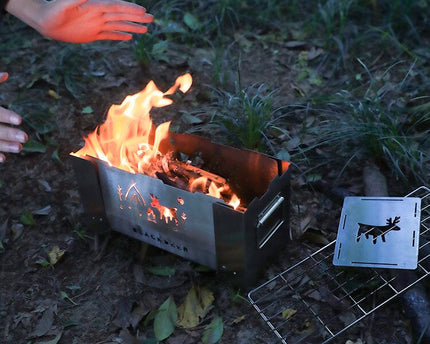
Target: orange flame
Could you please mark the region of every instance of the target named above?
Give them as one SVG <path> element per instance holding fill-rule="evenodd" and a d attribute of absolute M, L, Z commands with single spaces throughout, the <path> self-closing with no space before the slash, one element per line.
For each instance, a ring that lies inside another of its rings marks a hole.
<path fill-rule="evenodd" d="M 156 127 L 154 141 L 151 145 L 149 138 L 153 126 L 149 111 L 154 107 L 162 107 L 172 104 L 172 99 L 164 97 L 174 94 L 178 89 L 185 93 L 189 90 L 192 84 L 192 76 L 188 73 L 177 78 L 175 84 L 167 91 L 162 93 L 151 80 L 142 91 L 136 94 L 127 96 L 120 105 L 112 105 L 109 110 L 105 122 L 98 127 L 84 139 L 85 143 L 84 147 L 72 155 L 83 157 L 87 155 L 95 157 L 107 162 L 111 165 L 131 173 L 142 173 L 154 177 L 157 170 L 152 166 L 156 158 L 161 155 L 159 148 L 160 143 L 168 134 L 170 122 L 165 122 Z M 197 179 L 190 184 L 190 192 L 198 191 L 206 193 L 218 198 L 222 198 L 221 194 L 225 186 L 218 187 L 212 182 L 206 189 L 207 178 L 203 177 Z M 236 208 L 240 202 L 235 194 L 229 204 Z M 171 215 L 164 214 L 164 216 L 169 217 Z"/>

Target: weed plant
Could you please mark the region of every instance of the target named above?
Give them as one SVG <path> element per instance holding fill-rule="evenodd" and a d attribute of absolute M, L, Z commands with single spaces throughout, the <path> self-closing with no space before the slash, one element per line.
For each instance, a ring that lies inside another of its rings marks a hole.
<path fill-rule="evenodd" d="M 224 135 L 231 144 L 238 147 L 243 147 L 263 152 L 267 150 L 270 145 L 270 141 L 267 136 L 267 131 L 273 123 L 274 114 L 281 109 L 273 109 L 273 97 L 276 91 L 268 91 L 266 85 L 253 85 L 245 89 L 243 89 L 237 86 L 236 91 L 232 93 L 218 89 L 214 89 L 213 114 L 211 122 L 219 127 Z"/>
<path fill-rule="evenodd" d="M 331 117 L 322 123 L 321 129 L 326 140 L 331 141 L 332 147 L 337 147 L 350 156 L 359 156 L 364 160 L 375 160 L 393 173 L 394 177 L 405 182 L 411 179 L 424 184 L 429 177 L 428 172 L 430 161 L 429 152 L 425 150 L 426 145 L 428 148 L 430 129 L 419 132 L 418 127 L 430 127 L 430 120 L 428 114 L 418 113 L 404 113 L 401 109 L 389 108 L 378 100 L 372 99 L 359 100 L 346 91 L 337 95 L 337 103 L 329 103 L 327 108 L 339 111 L 331 111 Z M 339 104 L 348 104 L 347 111 L 340 111 Z"/>
<path fill-rule="evenodd" d="M 314 100 L 313 111 L 319 113 L 321 120 L 317 130 L 313 133 L 315 137 L 311 144 L 306 147 L 305 151 L 312 151 L 319 149 L 327 151 L 331 157 L 337 156 L 348 163 L 357 157 L 362 161 L 373 160 L 390 171 L 395 178 L 406 183 L 410 181 L 426 184 L 430 178 L 430 119 L 429 110 L 425 107 L 420 107 L 413 109 L 406 108 L 400 96 L 403 83 L 396 85 L 394 89 L 380 88 L 376 82 L 370 84 L 366 92 L 357 95 L 350 91 L 343 90 L 326 99 Z"/>
<path fill-rule="evenodd" d="M 421 48 L 423 44 L 422 35 L 426 32 L 430 18 L 430 4 L 426 1 L 403 1 L 399 0 L 391 1 L 386 0 L 376 1 L 358 1 L 329 0 L 317 2 L 312 1 L 318 10 L 314 10 L 310 20 L 304 20 L 303 25 L 308 36 L 318 45 L 324 47 L 329 58 L 326 58 L 326 65 L 335 65 L 334 69 L 347 70 L 353 67 L 351 56 L 371 57 L 373 58 L 384 53 L 383 58 L 392 59 L 405 53 L 415 60 L 416 56 L 415 50 Z"/>

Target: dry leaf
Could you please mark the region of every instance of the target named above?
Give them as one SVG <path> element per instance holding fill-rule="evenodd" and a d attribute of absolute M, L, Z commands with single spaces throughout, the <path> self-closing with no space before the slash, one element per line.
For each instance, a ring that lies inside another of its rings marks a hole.
<path fill-rule="evenodd" d="M 285 43 L 285 47 L 291 49 L 301 48 L 305 46 L 306 46 L 307 43 L 303 41 L 290 41 Z"/>
<path fill-rule="evenodd" d="M 60 332 L 60 334 L 59 332 L 57 336 L 56 334 L 56 337 L 51 340 L 47 341 L 39 342 L 39 344 L 56 344 L 60 341 L 62 334 L 62 332 Z"/>
<path fill-rule="evenodd" d="M 347 344 L 363 344 L 363 341 L 361 339 L 357 339 L 357 341 L 348 340 L 344 343 Z"/>
<path fill-rule="evenodd" d="M 49 252 L 48 253 L 49 260 L 51 265 L 55 265 L 61 258 L 64 255 L 65 251 L 66 250 L 62 250 L 57 246 L 53 246 Z"/>
<path fill-rule="evenodd" d="M 306 232 L 309 227 L 310 227 L 315 216 L 314 215 L 312 211 L 312 210 L 308 209 L 307 214 L 304 218 L 301 219 L 300 224 L 300 231 L 302 234 Z"/>
<path fill-rule="evenodd" d="M 232 322 L 233 325 L 241 323 L 242 321 L 246 319 L 246 315 L 241 315 L 243 316 L 240 316 L 234 319 Z"/>
<path fill-rule="evenodd" d="M 61 99 L 61 97 L 58 93 L 51 89 L 49 90 L 48 91 L 48 95 L 53 98 L 57 100 Z"/>
<path fill-rule="evenodd" d="M 297 310 L 290 308 L 286 309 L 282 312 L 282 317 L 287 320 L 290 319 L 293 315 L 297 313 Z"/>
<path fill-rule="evenodd" d="M 313 47 L 308 51 L 307 58 L 308 60 L 312 60 L 316 58 L 324 53 L 324 50 L 320 48 L 317 48 Z"/>
<path fill-rule="evenodd" d="M 202 288 L 193 286 L 188 293 L 184 301 L 178 309 L 178 320 L 177 325 L 186 328 L 192 328 L 197 326 L 208 312 L 214 300 L 213 293 L 209 290 L 203 287 Z"/>
<path fill-rule="evenodd" d="M 44 312 L 42 316 L 38 321 L 33 331 L 29 336 L 30 338 L 43 336 L 50 330 L 51 330 L 54 320 L 54 307 L 48 307 Z"/>

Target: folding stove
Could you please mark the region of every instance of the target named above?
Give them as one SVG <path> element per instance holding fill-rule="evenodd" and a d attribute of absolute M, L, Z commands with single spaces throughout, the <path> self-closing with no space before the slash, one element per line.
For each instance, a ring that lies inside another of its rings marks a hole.
<path fill-rule="evenodd" d="M 203 193 L 187 191 L 177 187 L 168 181 L 137 173 L 133 174 L 111 166 L 102 160 L 90 156 L 80 157 L 71 155 L 72 164 L 75 170 L 88 225 L 102 229 L 108 226 L 117 231 L 213 269 L 228 272 L 235 277 L 233 281 L 242 285 L 248 285 L 254 283 L 258 274 L 267 263 L 268 259 L 280 251 L 290 238 L 289 217 L 289 163 L 252 151 L 215 144 L 208 140 L 194 135 L 169 132 L 168 137 L 161 142 L 159 149 L 161 153 L 170 151 L 190 157 L 197 155 L 204 161 L 204 170 L 226 179 L 241 199 L 242 207 L 236 210 L 221 199 Z M 164 210 L 169 210 L 166 216 Z"/>

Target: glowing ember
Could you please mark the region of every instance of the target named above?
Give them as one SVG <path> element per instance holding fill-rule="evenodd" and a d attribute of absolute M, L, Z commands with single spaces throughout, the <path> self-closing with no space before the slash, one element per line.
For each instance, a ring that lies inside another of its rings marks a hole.
<path fill-rule="evenodd" d="M 107 162 L 111 166 L 119 168 L 131 173 L 142 173 L 156 178 L 158 173 L 163 172 L 167 173 L 172 168 L 168 165 L 174 162 L 171 154 L 167 153 L 163 156 L 159 151 L 160 142 L 168 136 L 170 122 L 165 122 L 156 127 L 153 142 L 149 142 L 153 124 L 149 114 L 152 107 L 161 107 L 169 105 L 174 101 L 164 96 L 173 95 L 178 89 L 185 93 L 191 88 L 192 80 L 191 75 L 187 73 L 177 78 L 175 84 L 167 91 L 163 93 L 158 89 L 153 81 L 149 82 L 144 90 L 136 94 L 127 96 L 121 105 L 112 105 L 107 115 L 106 121 L 85 138 L 85 146 L 77 152 L 71 154 L 79 157 L 92 156 Z M 216 183 L 205 176 L 193 178 L 188 181 L 188 190 L 192 192 L 202 192 L 224 200 L 236 209 L 240 203 L 238 197 L 230 191 L 230 187 L 225 183 Z M 176 218 L 175 209 L 162 209 L 164 218 Z M 216 176 L 214 180 L 218 181 L 222 178 Z M 208 176 L 213 176 L 210 172 L 206 172 Z M 152 199 L 154 205 L 158 200 Z"/>

